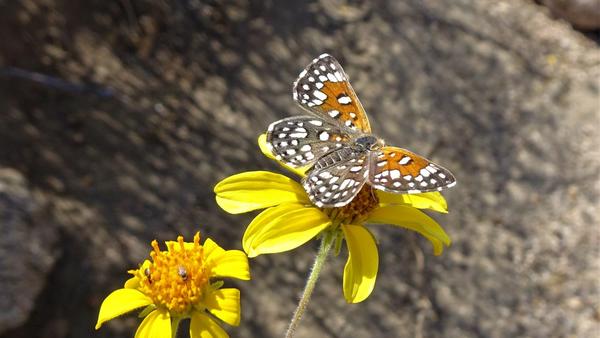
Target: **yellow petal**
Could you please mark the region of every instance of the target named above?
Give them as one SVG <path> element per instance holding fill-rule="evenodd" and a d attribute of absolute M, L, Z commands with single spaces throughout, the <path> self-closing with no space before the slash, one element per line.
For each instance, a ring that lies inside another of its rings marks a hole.
<path fill-rule="evenodd" d="M 376 190 L 377 195 L 381 205 L 406 205 L 421 209 L 430 209 L 439 212 L 444 213 L 448 212 L 446 200 L 440 192 L 431 192 L 415 194 L 400 194 L 387 192 Z"/>
<path fill-rule="evenodd" d="M 169 314 L 166 310 L 161 310 L 157 309 L 146 316 L 138 328 L 135 334 L 135 338 L 171 338 L 171 322 Z"/>
<path fill-rule="evenodd" d="M 263 154 L 269 158 L 274 160 L 278 162 L 281 166 L 288 170 L 293 172 L 302 177 L 305 176 L 306 171 L 310 168 L 310 166 L 300 167 L 301 168 L 296 168 L 289 166 L 282 162 L 276 159 L 274 155 L 269 148 L 266 141 L 266 134 L 261 134 L 258 139 L 259 148 Z"/>
<path fill-rule="evenodd" d="M 262 212 L 256 216 L 247 228 L 243 236 L 242 242 L 244 251 L 248 254 L 253 242 L 256 237 L 264 232 L 263 226 L 269 223 L 270 221 L 288 213 L 295 210 L 304 208 L 305 206 L 300 204 L 294 203 L 286 203 L 278 206 L 267 209 Z"/>
<path fill-rule="evenodd" d="M 344 296 L 348 303 L 357 303 L 366 299 L 371 293 L 375 284 L 378 268 L 378 252 L 375 240 L 370 232 L 364 226 L 350 225 L 343 225 L 342 228 L 349 252 L 348 260 L 345 266 L 343 278 L 343 286 Z"/>
<path fill-rule="evenodd" d="M 390 205 L 378 208 L 371 213 L 366 221 L 368 223 L 390 224 L 400 226 L 418 232 L 429 240 L 433 246 L 435 255 L 440 255 L 443 250 L 443 245 L 449 246 L 452 242 L 442 227 L 434 220 L 422 212 L 412 207 L 399 205 Z"/>
<path fill-rule="evenodd" d="M 99 329 L 103 323 L 135 309 L 151 304 L 152 300 L 141 292 L 137 290 L 125 288 L 113 291 L 102 303 L 100 309 L 97 323 L 95 328 Z"/>
<path fill-rule="evenodd" d="M 213 319 L 206 315 L 196 312 L 192 314 L 190 326 L 190 338 L 228 338 L 229 336 L 226 331 L 221 328 Z"/>
<path fill-rule="evenodd" d="M 261 254 L 284 252 L 294 249 L 302 245 L 314 237 L 331 224 L 330 219 L 322 212 L 318 209 L 313 207 L 306 207 L 302 205 L 294 203 L 287 203 L 266 210 L 261 213 L 251 222 L 246 231 L 243 238 L 243 247 L 249 257 L 255 257 Z"/>
<path fill-rule="evenodd" d="M 124 288 L 131 289 L 136 289 L 139 287 L 140 283 L 139 278 L 135 276 L 126 281 L 124 285 Z"/>
<path fill-rule="evenodd" d="M 225 249 L 224 249 L 211 239 L 207 238 L 203 244 L 204 255 L 207 260 L 212 259 L 221 255 L 225 252 Z"/>
<path fill-rule="evenodd" d="M 240 290 L 233 288 L 225 288 L 216 290 L 207 294 L 204 300 L 207 309 L 215 316 L 227 323 L 234 326 L 238 326 L 240 322 Z"/>
<path fill-rule="evenodd" d="M 217 204 L 224 210 L 233 214 L 237 214 L 259 209 L 261 209 L 288 202 L 295 202 L 305 204 L 310 204 L 307 194 L 300 184 L 285 176 L 278 174 L 265 171 L 251 171 L 230 176 L 219 182 L 214 188 Z"/>
<path fill-rule="evenodd" d="M 249 280 L 250 278 L 249 266 L 247 257 L 245 253 L 239 250 L 225 250 L 209 238 L 208 238 L 203 245 L 207 263 L 212 265 L 211 273 L 211 277 L 228 277 L 237 278 L 243 280 Z"/>

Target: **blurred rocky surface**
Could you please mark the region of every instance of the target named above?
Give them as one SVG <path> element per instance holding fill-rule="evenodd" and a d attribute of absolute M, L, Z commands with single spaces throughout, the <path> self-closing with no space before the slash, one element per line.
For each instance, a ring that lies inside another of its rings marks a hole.
<path fill-rule="evenodd" d="M 553 14 L 569 22 L 579 29 L 589 30 L 600 29 L 600 0 L 541 0 L 541 3 L 549 7 Z"/>
<path fill-rule="evenodd" d="M 340 59 L 371 118 L 373 129 L 389 142 L 424 154 L 455 172 L 459 184 L 447 193 L 451 213 L 436 216 L 454 240 L 442 257 L 435 257 L 425 240 L 405 231 L 386 227 L 373 228 L 380 245 L 380 271 L 374 294 L 362 304 L 347 305 L 340 294 L 344 255 L 329 260 L 297 337 L 596 337 L 600 331 L 598 205 L 599 152 L 598 47 L 564 23 L 555 20 L 530 1 L 347 1 L 341 0 L 252 2 L 241 0 L 226 2 L 99 1 L 24 0 L 0 2 L 0 166 L 12 167 L 24 176 L 28 186 L 48 200 L 48 216 L 24 222 L 37 230 L 56 223 L 55 252 L 43 250 L 35 254 L 53 270 L 35 270 L 34 282 L 45 285 L 25 323 L 6 332 L 1 337 L 130 337 L 138 321 L 133 315 L 113 322 L 96 332 L 93 328 L 101 300 L 127 278 L 126 271 L 147 257 L 151 239 L 170 240 L 180 233 L 189 238 L 198 230 L 228 248 L 237 248 L 250 215 L 228 216 L 216 207 L 211 187 L 221 178 L 246 169 L 281 169 L 259 153 L 255 138 L 273 120 L 302 112 L 291 100 L 291 84 L 304 66 L 319 53 L 328 52 Z M 252 259 L 253 281 L 233 284 L 242 289 L 243 315 L 241 327 L 229 329 L 233 337 L 280 337 L 295 306 L 317 245 L 312 243 L 290 253 Z M 6 232 L 17 232 L 27 214 L 21 212 Z"/>
<path fill-rule="evenodd" d="M 23 324 L 27 319 L 34 308 L 36 299 L 42 288 L 46 285 L 47 275 L 56 261 L 56 256 L 53 249 L 56 245 L 57 229 L 50 222 L 46 222 L 44 215 L 44 200 L 42 196 L 31 191 L 27 185 L 26 179 L 18 172 L 12 169 L 0 167 L 0 308 L 4 309 L 0 313 L 0 334 Z"/>

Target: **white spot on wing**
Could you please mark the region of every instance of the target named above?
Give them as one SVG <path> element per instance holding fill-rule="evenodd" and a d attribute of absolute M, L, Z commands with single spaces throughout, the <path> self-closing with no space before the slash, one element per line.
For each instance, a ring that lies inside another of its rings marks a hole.
<path fill-rule="evenodd" d="M 352 102 L 351 98 L 349 96 L 343 95 L 337 99 L 340 104 L 345 104 L 343 105 L 350 104 Z"/>
<path fill-rule="evenodd" d="M 332 177 L 331 173 L 326 171 L 321 173 L 318 176 L 324 179 L 328 179 Z"/>
<path fill-rule="evenodd" d="M 329 135 L 326 131 L 322 131 L 319 135 L 319 139 L 322 141 L 325 141 L 329 139 Z"/>
<path fill-rule="evenodd" d="M 340 112 L 337 110 L 331 110 L 333 111 L 329 111 L 328 114 L 333 118 L 335 118 L 340 115 Z"/>
<path fill-rule="evenodd" d="M 314 90 L 313 93 L 314 96 L 321 100 L 325 100 L 327 99 L 327 95 L 324 93 L 318 90 Z"/>
<path fill-rule="evenodd" d="M 434 174 L 438 171 L 437 170 L 434 166 L 430 165 L 428 165 L 425 169 L 429 171 L 430 173 Z"/>
<path fill-rule="evenodd" d="M 407 156 L 405 156 L 400 160 L 397 162 L 401 165 L 405 165 L 411 161 L 411 158 Z"/>

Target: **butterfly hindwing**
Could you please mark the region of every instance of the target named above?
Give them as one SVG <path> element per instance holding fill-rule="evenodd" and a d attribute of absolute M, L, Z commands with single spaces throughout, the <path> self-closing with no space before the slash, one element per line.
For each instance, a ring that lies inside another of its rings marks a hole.
<path fill-rule="evenodd" d="M 365 111 L 351 85 L 346 74 L 336 59 L 327 54 L 322 54 L 303 70 L 294 84 L 293 93 L 294 100 L 305 109 L 318 116 L 335 122 L 352 132 L 370 133 L 370 125 Z"/>
<path fill-rule="evenodd" d="M 369 157 L 369 182 L 375 188 L 386 191 L 398 193 L 418 193 L 434 191 L 439 191 L 445 188 L 455 185 L 455 178 L 448 170 L 410 151 L 397 147 L 385 146 L 379 150 L 372 152 Z"/>
<path fill-rule="evenodd" d="M 319 207 L 340 207 L 349 203 L 358 193 L 367 180 L 367 167 L 366 163 L 367 159 L 365 152 L 357 153 L 349 147 L 343 147 L 319 159 L 313 167 L 307 177 L 304 178 L 303 185 L 313 203 Z"/>
<path fill-rule="evenodd" d="M 275 122 L 270 125 L 267 134 L 267 145 L 276 158 L 293 167 L 300 167 L 310 165 L 329 152 L 341 147 L 350 137 L 338 126 L 330 122 L 311 116 L 300 116 L 287 118 Z"/>

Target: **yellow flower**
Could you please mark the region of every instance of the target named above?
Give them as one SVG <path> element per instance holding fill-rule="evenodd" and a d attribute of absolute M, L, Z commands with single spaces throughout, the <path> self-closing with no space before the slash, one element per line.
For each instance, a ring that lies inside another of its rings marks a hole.
<path fill-rule="evenodd" d="M 240 291 L 234 288 L 221 288 L 223 281 L 213 281 L 214 278 L 229 277 L 248 281 L 250 277 L 247 256 L 240 250 L 225 250 L 209 238 L 200 246 L 200 236 L 197 232 L 192 243 L 184 242 L 181 235 L 174 241 L 166 241 L 167 251 L 161 251 L 156 240 L 151 243 L 153 250 L 150 254 L 151 260 L 145 260 L 139 269 L 127 271 L 134 276 L 126 281 L 124 287 L 113 292 L 103 301 L 99 313 L 96 329 L 100 328 L 103 323 L 133 310 L 146 307 L 140 314 L 144 319 L 135 333 L 135 338 L 165 337 L 169 338 L 175 335 L 179 321 L 190 317 L 190 334 L 191 338 L 228 337 L 228 335 L 208 313 L 230 325 L 238 326 L 240 321 Z"/>
<path fill-rule="evenodd" d="M 435 256 L 442 253 L 444 245 L 450 246 L 450 239 L 441 226 L 434 220 L 418 209 L 427 209 L 447 213 L 447 203 L 439 192 L 416 194 L 393 194 L 373 189 L 366 184 L 352 202 L 342 208 L 326 208 L 320 209 L 312 205 L 303 187 L 295 181 L 283 175 L 264 171 L 242 172 L 224 179 L 215 186 L 216 200 L 220 207 L 229 213 L 238 214 L 260 209 L 266 209 L 256 216 L 247 228 L 243 237 L 243 248 L 250 258 L 263 254 L 277 253 L 295 249 L 325 231 L 331 231 L 336 237 L 336 246 L 338 250 L 342 240 L 345 240 L 349 253 L 343 276 L 343 290 L 345 298 L 349 303 L 361 302 L 369 296 L 374 286 L 378 268 L 378 251 L 374 237 L 364 224 L 390 224 L 418 232 L 429 240 L 433 246 Z M 268 157 L 273 158 L 265 145 L 264 134 L 259 139 L 260 148 Z M 305 170 L 294 169 L 296 173 L 303 175 Z"/>

